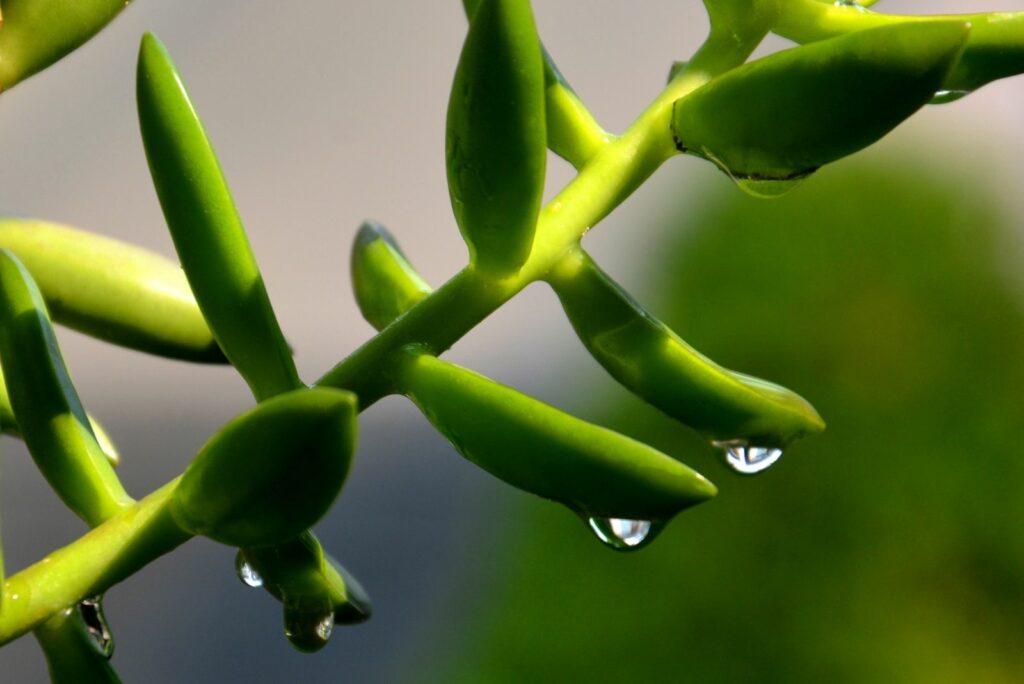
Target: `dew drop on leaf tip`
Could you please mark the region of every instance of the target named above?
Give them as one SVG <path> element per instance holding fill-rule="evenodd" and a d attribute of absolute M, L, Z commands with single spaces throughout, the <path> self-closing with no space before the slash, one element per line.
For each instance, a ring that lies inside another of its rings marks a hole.
<path fill-rule="evenodd" d="M 774 198 L 786 194 L 801 184 L 808 174 L 797 177 L 777 180 L 769 179 L 734 177 L 735 184 L 748 195 L 759 198 Z"/>
<path fill-rule="evenodd" d="M 649 536 L 652 530 L 652 521 L 617 518 L 607 518 L 591 517 L 586 520 L 589 527 L 601 542 L 610 547 L 617 550 L 634 550 L 642 546 Z"/>
<path fill-rule="evenodd" d="M 240 551 L 236 558 L 236 569 L 237 575 L 241 582 L 249 587 L 256 588 L 261 587 L 264 582 L 261 576 L 250 563 L 246 561 L 243 554 Z"/>
<path fill-rule="evenodd" d="M 759 473 L 774 465 L 783 456 L 783 449 L 778 447 L 752 446 L 743 441 L 714 441 L 712 446 L 722 451 L 727 465 L 736 472 L 745 475 L 751 475 Z"/>
<path fill-rule="evenodd" d="M 307 612 L 300 612 L 296 614 L 286 614 L 285 635 L 292 644 L 301 651 L 309 652 L 318 650 L 327 644 L 333 631 L 335 620 L 333 610 L 325 613 Z"/>

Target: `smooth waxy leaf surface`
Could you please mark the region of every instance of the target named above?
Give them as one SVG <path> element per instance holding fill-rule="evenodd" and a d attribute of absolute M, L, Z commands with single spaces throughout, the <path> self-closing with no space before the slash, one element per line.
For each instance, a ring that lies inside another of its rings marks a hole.
<path fill-rule="evenodd" d="M 727 370 L 696 351 L 666 326 L 646 311 L 594 264 L 590 257 L 580 250 L 574 253 L 551 277 L 551 282 L 578 336 L 593 356 L 610 374 L 631 391 L 654 406 L 716 441 L 742 440 L 761 446 L 784 446 L 795 438 L 822 431 L 824 424 L 817 412 L 801 397 L 778 385 Z"/>
<path fill-rule="evenodd" d="M 431 356 L 411 354 L 402 370 L 402 389 L 465 457 L 512 486 L 564 504 L 581 515 L 621 519 L 665 521 L 685 508 L 715 496 L 716 488 L 698 473 L 651 447 L 604 428 L 587 423 L 517 391 Z"/>
<path fill-rule="evenodd" d="M 129 4 L 130 0 L 4 0 L 0 5 L 2 20 L 0 27 L 0 91 L 6 90 L 28 77 L 46 68 L 80 46 L 98 32 Z"/>
<path fill-rule="evenodd" d="M 193 293 L 222 350 L 260 400 L 301 386 L 290 350 L 279 327 L 247 237 L 212 148 L 167 52 L 155 37 L 147 33 L 141 44 L 137 76 L 137 92 L 140 126 L 151 174 L 177 251 Z"/>
<path fill-rule="evenodd" d="M 382 328 L 428 295 L 432 290 L 411 266 L 392 235 L 382 226 L 368 221 L 361 226 L 352 247 L 350 268 L 353 288 L 357 303 L 365 319 L 378 330 Z"/>
<path fill-rule="evenodd" d="M 38 467 L 62 500 L 80 517 L 94 527 L 132 501 L 121 485 L 91 428 L 90 422 L 75 390 L 59 350 L 42 296 L 25 267 L 8 250 L 0 250 L 0 361 L 16 423 Z"/>
<path fill-rule="evenodd" d="M 182 529 L 234 546 L 255 547 L 283 543 L 298 536 L 321 518 L 336 498 L 347 475 L 355 447 L 357 402 L 353 393 L 331 389 L 299 389 L 265 401 L 228 423 L 204 446 L 184 474 L 175 491 L 171 513 Z"/>
<path fill-rule="evenodd" d="M 447 111 L 446 156 L 449 190 L 455 218 L 469 247 L 472 262 L 485 271 L 501 274 L 516 271 L 528 257 L 532 245 L 543 192 L 546 158 L 546 138 L 544 96 L 544 72 L 540 45 L 528 0 L 482 0 L 471 16 L 469 30 L 458 64 Z"/>
<path fill-rule="evenodd" d="M 55 321 L 84 333 L 120 345 L 160 355 L 200 362 L 222 363 L 226 360 L 204 319 L 180 266 L 162 256 L 110 238 L 54 223 L 26 219 L 0 218 L 0 247 L 9 248 L 26 265 L 40 289 Z"/>
<path fill-rule="evenodd" d="M 786 50 L 734 69 L 675 103 L 672 128 L 680 149 L 712 160 L 737 179 L 785 180 L 806 175 L 820 166 L 850 154 L 878 140 L 933 97 L 955 63 L 969 34 L 969 24 L 954 21 L 886 26 Z"/>

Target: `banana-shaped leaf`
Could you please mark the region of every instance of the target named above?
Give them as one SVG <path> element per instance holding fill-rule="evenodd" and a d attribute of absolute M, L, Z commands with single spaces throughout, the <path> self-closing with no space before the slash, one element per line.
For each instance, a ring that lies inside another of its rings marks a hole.
<path fill-rule="evenodd" d="M 16 420 L 2 372 L 0 372 L 0 432 L 17 437 L 21 437 L 21 433 Z M 116 467 L 120 464 L 120 455 L 113 441 L 104 427 L 93 417 L 87 414 L 90 426 L 100 447 L 110 464 Z"/>
<path fill-rule="evenodd" d="M 967 23 L 952 21 L 880 27 L 783 51 L 734 69 L 674 103 L 673 130 L 680 149 L 712 160 L 737 179 L 784 180 L 804 176 L 819 167 L 874 143 L 927 102 L 942 85 L 959 56 L 971 28 Z"/>
<path fill-rule="evenodd" d="M 542 44 L 542 53 L 544 64 L 546 133 L 548 148 L 579 169 L 609 140 L 610 135 L 603 130 L 566 80 Z M 480 4 L 480 0 L 462 0 L 467 17 L 471 18 Z"/>
<path fill-rule="evenodd" d="M 62 500 L 80 517 L 93 527 L 132 502 L 114 472 L 95 436 L 61 356 L 42 296 L 24 266 L 8 250 L 0 250 L 0 359 L 17 425 L 38 467 Z"/>
<path fill-rule="evenodd" d="M 543 497 L 557 501 L 584 516 L 599 519 L 664 522 L 688 507 L 715 496 L 716 487 L 693 470 L 653 448 L 622 435 L 574 417 L 508 387 L 432 356 L 410 354 L 402 369 L 401 390 L 413 400 L 437 429 L 467 458 L 508 484 Z"/>
<path fill-rule="evenodd" d="M 130 0 L 4 0 L 0 5 L 2 20 L 0 27 L 0 91 L 6 90 L 28 77 L 46 68 L 83 44 L 110 22 L 115 16 L 129 4 Z"/>
<path fill-rule="evenodd" d="M 164 356 L 202 362 L 222 363 L 226 361 L 198 307 L 183 273 L 178 265 L 157 254 L 110 238 L 49 222 L 15 218 L 1 218 L 0 223 L 0 247 L 10 249 L 26 265 L 40 289 L 55 321 L 89 335 L 120 345 Z"/>
<path fill-rule="evenodd" d="M 372 222 L 366 222 L 361 226 L 352 247 L 350 268 L 353 288 L 358 305 L 365 319 L 378 330 L 382 328 L 428 295 L 432 290 L 409 264 L 394 238 L 384 227 Z"/>
<path fill-rule="evenodd" d="M 990 82 L 1024 72 L 1024 12 L 998 12 L 952 15 L 892 15 L 863 11 L 863 7 L 870 6 L 874 2 L 862 2 L 857 4 L 824 2 L 817 0 L 788 0 L 778 22 L 772 29 L 780 35 L 800 43 L 808 43 L 883 26 L 956 22 L 971 24 L 971 32 L 960 58 L 938 89 L 944 101 L 951 101 L 955 94 L 965 95 Z"/>
<path fill-rule="evenodd" d="M 142 40 L 137 71 L 137 92 L 140 126 L 151 173 L 180 261 L 200 307 L 223 352 L 248 383 L 258 401 L 301 386 L 291 354 L 275 316 L 258 267 L 213 150 L 167 52 L 155 37 L 147 33 Z"/>
<path fill-rule="evenodd" d="M 783 387 L 724 369 L 689 346 L 666 326 L 647 312 L 595 265 L 587 254 L 580 250 L 571 255 L 551 275 L 550 280 L 577 334 L 590 352 L 613 377 L 644 400 L 698 431 L 711 440 L 722 442 L 741 441 L 761 447 L 782 447 L 798 437 L 822 431 L 824 424 L 819 415 L 804 399 Z"/>
<path fill-rule="evenodd" d="M 121 681 L 109 663 L 113 643 L 109 638 L 109 632 L 105 636 L 97 630 L 105 630 L 104 622 L 89 624 L 83 614 L 81 605 L 64 610 L 33 631 L 45 656 L 52 684 L 115 684 Z M 90 611 L 93 607 L 99 603 L 83 602 Z M 102 612 L 94 612 L 93 616 L 101 616 Z"/>
<path fill-rule="evenodd" d="M 325 645 L 334 624 L 352 624 L 368 620 L 372 611 L 369 598 L 359 583 L 338 564 L 325 554 L 319 541 L 309 530 L 296 538 L 278 546 L 240 550 L 237 560 L 239 576 L 247 585 L 263 587 L 283 604 L 287 634 L 291 643 L 304 652 L 315 651 Z"/>
<path fill-rule="evenodd" d="M 528 0 L 481 0 L 471 19 L 469 31 L 459 61 L 450 98 L 447 119 L 446 154 L 449 191 L 456 220 L 469 247 L 472 262 L 482 270 L 500 275 L 517 271 L 530 254 L 543 192 L 546 158 L 544 75 L 541 49 Z"/>
<path fill-rule="evenodd" d="M 192 534 L 203 535 L 232 546 L 256 547 L 282 543 L 295 538 L 322 517 L 336 498 L 346 478 L 355 446 L 357 402 L 353 393 L 331 389 L 300 389 L 269 399 L 228 423 L 203 447 L 183 475 L 175 490 L 170 510 L 179 526 Z"/>

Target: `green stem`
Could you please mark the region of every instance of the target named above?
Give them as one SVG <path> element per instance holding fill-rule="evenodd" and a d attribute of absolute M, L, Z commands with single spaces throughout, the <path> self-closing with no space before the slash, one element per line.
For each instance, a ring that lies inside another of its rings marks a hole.
<path fill-rule="evenodd" d="M 158 557 L 169 552 L 189 539 L 191 535 L 181 530 L 173 521 L 168 505 L 177 482 L 177 478 L 70 544 L 56 551 L 30 567 L 6 579 L 3 585 L 2 609 L 0 613 L 0 646 L 40 625 L 54 614 L 77 603 L 84 597 L 102 594 L 111 586 L 127 578 Z"/>
<path fill-rule="evenodd" d="M 420 345 L 432 355 L 440 355 L 474 327 L 529 284 L 543 277 L 582 236 L 632 194 L 663 163 L 677 153 L 670 128 L 673 103 L 720 73 L 744 62 L 750 50 L 710 39 L 679 76 L 670 83 L 622 136 L 611 140 L 598 149 L 569 184 L 541 210 L 532 253 L 519 272 L 498 282 L 467 267 L 322 376 L 316 384 L 351 390 L 359 396 L 360 411 L 396 390 L 391 372 L 400 365 L 396 356 L 408 345 Z"/>
<path fill-rule="evenodd" d="M 570 250 L 576 246 L 583 234 L 620 204 L 665 161 L 677 153 L 670 128 L 673 103 L 721 72 L 743 61 L 747 55 L 711 47 L 700 50 L 690 64 L 650 105 L 624 135 L 600 146 L 578 174 L 541 212 L 536 239 L 530 257 L 519 272 L 503 280 L 491 279 L 471 268 L 464 269 L 323 376 L 317 384 L 352 390 L 359 396 L 361 410 L 396 389 L 393 374 L 400 366 L 397 355 L 410 345 L 420 346 L 437 356 L 530 283 L 542 278 Z M 190 538 L 173 520 L 168 506 L 177 480 L 173 481 L 39 562 L 4 581 L 0 617 L 0 645 L 13 640 L 84 597 L 98 595 Z"/>

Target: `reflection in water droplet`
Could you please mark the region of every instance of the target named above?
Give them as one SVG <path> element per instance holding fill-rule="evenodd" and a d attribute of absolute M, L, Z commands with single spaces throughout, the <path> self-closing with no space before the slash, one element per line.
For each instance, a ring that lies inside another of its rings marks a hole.
<path fill-rule="evenodd" d="M 938 90 L 929 102 L 929 104 L 936 105 L 951 103 L 956 101 L 970 94 L 970 91 L 964 90 Z"/>
<path fill-rule="evenodd" d="M 90 635 L 93 639 L 99 652 L 108 659 L 112 656 L 114 649 L 114 642 L 103 612 L 100 595 L 92 598 L 82 600 L 78 605 L 78 611 Z"/>
<path fill-rule="evenodd" d="M 838 7 L 849 7 L 854 8 L 861 12 L 868 11 L 856 0 L 835 0 L 834 5 Z"/>
<path fill-rule="evenodd" d="M 308 602 L 304 601 L 294 604 L 286 601 L 285 610 L 285 634 L 291 644 L 297 649 L 304 652 L 313 652 L 325 647 L 332 633 L 335 622 L 333 608 L 328 600 Z"/>
<path fill-rule="evenodd" d="M 239 551 L 235 559 L 237 577 L 248 587 L 257 588 L 263 586 L 264 582 L 262 577 L 246 559 L 243 552 Z"/>
<path fill-rule="evenodd" d="M 727 464 L 736 472 L 747 475 L 752 475 L 766 470 L 779 460 L 783 454 L 783 449 L 776 447 L 751 446 L 741 440 L 719 441 L 712 442 L 712 446 L 722 450 Z"/>
<path fill-rule="evenodd" d="M 617 550 L 633 550 L 640 547 L 648 539 L 652 529 L 652 522 L 645 520 L 637 520 L 614 518 L 605 518 L 589 517 L 587 523 L 598 539 L 608 546 Z"/>

